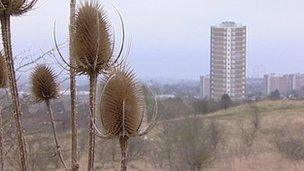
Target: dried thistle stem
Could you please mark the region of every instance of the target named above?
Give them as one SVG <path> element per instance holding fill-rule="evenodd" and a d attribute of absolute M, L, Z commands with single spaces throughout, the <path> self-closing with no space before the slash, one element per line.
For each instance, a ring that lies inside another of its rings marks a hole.
<path fill-rule="evenodd" d="M 11 42 L 11 34 L 10 21 L 10 17 L 11 16 L 7 15 L 1 18 L 1 25 L 3 44 L 5 55 L 5 60 L 7 65 L 8 75 L 9 86 L 11 95 L 13 111 L 13 116 L 15 121 L 17 133 L 18 145 L 19 149 L 19 153 L 21 168 L 22 171 L 27 171 L 28 169 L 28 165 L 26 159 L 27 151 L 26 153 L 25 140 L 23 134 L 23 132 L 21 122 L 21 116 L 20 99 L 19 101 L 17 82 L 15 74 L 14 64 L 12 51 Z"/>
<path fill-rule="evenodd" d="M 88 162 L 88 171 L 92 171 L 94 170 L 94 166 L 95 148 L 95 141 L 94 126 L 96 118 L 95 119 L 96 103 L 96 92 L 97 78 L 97 74 L 91 74 L 89 80 L 90 78 L 90 100 L 89 104 L 90 108 L 90 115 L 89 134 L 89 143 Z"/>
<path fill-rule="evenodd" d="M 72 171 L 78 171 L 79 167 L 78 161 L 77 144 L 77 116 L 76 103 L 77 99 L 76 94 L 76 81 L 75 76 L 76 74 L 74 69 L 73 68 L 75 68 L 75 62 L 73 58 L 73 52 L 72 48 L 73 44 L 73 38 L 75 22 L 75 14 L 76 2 L 75 0 L 71 0 L 70 3 L 70 31 L 69 29 L 70 35 L 70 43 L 69 52 L 70 60 L 70 64 L 72 68 L 70 68 L 70 86 L 71 106 L 71 117 L 70 115 L 71 123 L 71 144 L 72 148 L 71 155 L 71 161 Z"/>
<path fill-rule="evenodd" d="M 128 155 L 127 157 L 128 153 L 128 138 L 129 140 L 128 136 L 124 136 L 122 134 L 119 138 L 119 140 L 121 151 L 121 171 L 127 171 Z"/>
<path fill-rule="evenodd" d="M 54 143 L 55 141 L 57 155 L 59 156 L 60 160 L 66 170 L 67 168 L 67 166 L 63 158 L 63 157 L 60 146 L 58 140 L 56 128 L 54 121 L 54 117 L 52 109 L 50 105 L 50 101 L 46 100 L 48 101 L 45 101 L 47 108 L 48 113 L 50 118 L 50 122 L 52 126 L 52 128 L 54 139 Z"/>
<path fill-rule="evenodd" d="M 4 170 L 4 162 L 3 153 L 4 147 L 3 143 L 4 139 L 3 134 L 3 130 L 2 115 L 2 108 L 0 105 L 0 169 L 1 171 Z"/>

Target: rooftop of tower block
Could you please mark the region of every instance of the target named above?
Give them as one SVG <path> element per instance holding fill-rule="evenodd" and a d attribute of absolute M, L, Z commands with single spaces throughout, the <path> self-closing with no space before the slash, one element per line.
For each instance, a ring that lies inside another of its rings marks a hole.
<path fill-rule="evenodd" d="M 243 25 L 232 21 L 226 21 L 222 22 L 219 24 L 213 27 L 227 28 L 242 27 L 243 27 Z"/>

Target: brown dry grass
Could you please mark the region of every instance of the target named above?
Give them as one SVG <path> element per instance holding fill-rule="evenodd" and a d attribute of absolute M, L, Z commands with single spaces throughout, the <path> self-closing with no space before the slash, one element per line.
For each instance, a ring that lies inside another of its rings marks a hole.
<path fill-rule="evenodd" d="M 249 113 L 247 105 L 243 105 L 229 109 L 225 112 L 224 110 L 199 117 L 202 119 L 216 119 L 224 128 L 224 135 L 226 140 L 225 144 L 229 147 L 221 153 L 221 158 L 214 163 L 211 167 L 206 169 L 209 171 L 299 171 L 304 170 L 304 163 L 301 162 L 295 163 L 278 153 L 274 146 L 270 142 L 272 135 L 271 130 L 282 127 L 287 125 L 304 124 L 304 101 L 263 101 L 256 104 L 261 114 L 261 129 L 257 137 L 257 140 L 254 146 L 253 154 L 246 159 L 239 155 L 237 151 L 240 143 L 240 137 L 238 125 L 239 120 L 249 121 Z M 139 161 L 133 161 L 129 163 L 129 171 L 147 171 L 168 170 L 153 167 L 148 160 L 141 160 Z M 113 171 L 119 170 L 119 163 L 107 166 L 107 167 L 100 170 Z M 85 157 L 80 160 L 81 170 L 85 170 L 86 161 Z M 176 119 L 169 122 L 178 122 L 183 119 Z M 152 137 L 156 134 L 153 133 L 148 136 Z"/>

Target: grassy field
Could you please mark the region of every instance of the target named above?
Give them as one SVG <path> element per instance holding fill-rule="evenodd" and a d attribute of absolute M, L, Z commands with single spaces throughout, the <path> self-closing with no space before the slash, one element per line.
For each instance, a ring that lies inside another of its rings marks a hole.
<path fill-rule="evenodd" d="M 296 130 L 290 133 L 302 138 L 302 130 L 304 133 L 304 101 L 262 101 L 251 105 L 245 104 L 225 110 L 221 110 L 216 112 L 205 115 L 196 114 L 196 119 L 203 121 L 209 121 L 213 120 L 219 124 L 223 142 L 218 151 L 217 157 L 211 166 L 205 169 L 209 171 L 292 171 L 300 171 L 304 170 L 304 164 L 300 161 L 297 162 L 287 157 L 283 154 L 279 152 L 273 143 L 274 131 L 277 130 Z M 250 126 L 250 121 L 252 110 L 251 106 L 256 106 L 256 108 L 260 114 L 260 127 L 256 136 L 253 144 L 250 148 L 250 154 L 246 157 L 243 155 L 242 136 L 240 129 L 240 123 L 244 124 L 245 128 Z M 145 156 L 129 162 L 129 170 L 140 171 L 168 170 L 166 167 L 160 168 L 153 167 L 150 157 Z M 167 122 L 171 122 L 178 126 L 182 122 L 186 119 L 183 118 L 176 119 L 165 121 L 160 121 L 152 132 L 148 136 L 147 141 L 149 141 L 157 138 L 158 132 L 163 124 Z M 103 170 L 110 171 L 119 170 L 119 149 L 117 149 L 117 155 L 114 163 L 109 163 L 96 170 Z M 61 141 L 63 146 L 69 151 L 70 149 L 69 135 L 65 133 L 66 134 L 61 134 Z M 80 170 L 86 170 L 87 154 L 85 151 L 81 151 L 81 155 L 80 162 L 82 166 Z M 86 138 L 87 132 L 85 129 L 80 136 L 79 145 L 86 149 Z M 107 147 L 98 140 L 97 140 L 98 147 Z M 100 160 L 96 158 L 96 166 L 101 166 Z M 52 140 L 49 145 L 52 146 Z M 100 151 L 97 151 L 98 156 Z M 67 155 L 65 158 L 68 159 Z"/>
<path fill-rule="evenodd" d="M 261 127 L 258 133 L 252 150 L 252 154 L 246 159 L 245 159 L 238 155 L 238 146 L 240 146 L 240 136 L 239 123 L 243 121 L 249 125 L 248 121 L 250 118 L 250 111 L 248 105 L 243 105 L 229 109 L 226 111 L 222 110 L 202 117 L 203 119 L 212 118 L 220 122 L 223 129 L 226 142 L 226 145 L 229 146 L 227 156 L 221 159 L 214 164 L 213 167 L 207 170 L 229 170 L 244 171 L 248 170 L 263 171 L 276 171 L 283 170 L 281 171 L 304 170 L 304 165 L 300 162 L 296 162 L 287 158 L 278 152 L 271 142 L 273 141 L 273 130 L 280 129 L 295 129 L 304 125 L 304 101 L 289 101 L 264 101 L 256 103 L 257 108 L 260 113 L 260 121 Z"/>
<path fill-rule="evenodd" d="M 284 100 L 280 101 L 265 101 L 254 103 L 260 114 L 260 128 L 250 154 L 246 159 L 240 152 L 242 144 L 239 123 L 243 122 L 247 127 L 250 122 L 250 108 L 248 104 L 242 105 L 225 110 L 221 110 L 216 112 L 205 115 L 197 115 L 196 118 L 203 120 L 214 120 L 220 124 L 222 134 L 225 140 L 225 149 L 221 152 L 219 158 L 211 167 L 206 169 L 212 171 L 247 171 L 251 170 L 256 171 L 297 171 L 304 170 L 304 166 L 301 161 L 296 162 L 286 157 L 277 150 L 271 142 L 273 141 L 273 131 L 277 129 L 295 129 L 295 127 L 300 127 L 304 126 L 304 101 L 291 101 Z M 130 170 L 145 170 L 148 168 L 147 164 L 140 164 L 138 161 L 132 164 L 138 167 L 135 169 Z M 171 122 L 179 122 L 183 120 L 182 118 L 169 121 Z M 161 170 L 159 169 L 150 169 L 151 170 Z"/>

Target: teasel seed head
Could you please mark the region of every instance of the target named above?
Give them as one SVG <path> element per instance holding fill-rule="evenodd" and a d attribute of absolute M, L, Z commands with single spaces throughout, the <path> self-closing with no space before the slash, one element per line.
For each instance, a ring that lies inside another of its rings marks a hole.
<path fill-rule="evenodd" d="M 31 10 L 35 4 L 36 4 L 37 0 L 4 0 L 0 0 L 0 17 L 9 16 L 19 16 Z"/>
<path fill-rule="evenodd" d="M 7 73 L 7 69 L 4 57 L 0 51 L 0 88 L 6 88 L 7 86 L 8 77 Z"/>
<path fill-rule="evenodd" d="M 34 70 L 32 74 L 31 73 L 32 92 L 37 102 L 41 102 L 46 101 L 57 98 L 58 94 L 58 85 L 56 81 L 56 77 L 53 70 L 49 67 L 45 65 L 38 65 Z"/>
<path fill-rule="evenodd" d="M 100 103 L 100 113 L 102 124 L 107 135 L 112 136 L 125 136 L 132 137 L 137 135 L 142 122 L 143 115 L 145 110 L 144 96 L 141 87 L 135 78 L 135 76 L 132 71 L 126 69 L 126 67 L 117 67 L 112 70 L 108 76 L 103 81 L 104 86 L 103 90 L 101 94 Z"/>
<path fill-rule="evenodd" d="M 104 70 L 108 69 L 110 61 L 113 56 L 113 44 L 111 39 L 109 30 L 110 26 L 107 19 L 105 11 L 101 8 L 99 4 L 94 1 L 90 1 L 83 4 L 77 12 L 75 21 L 73 45 L 73 52 L 76 63 L 76 69 L 78 73 L 90 75 L 93 74 L 97 74 Z"/>

